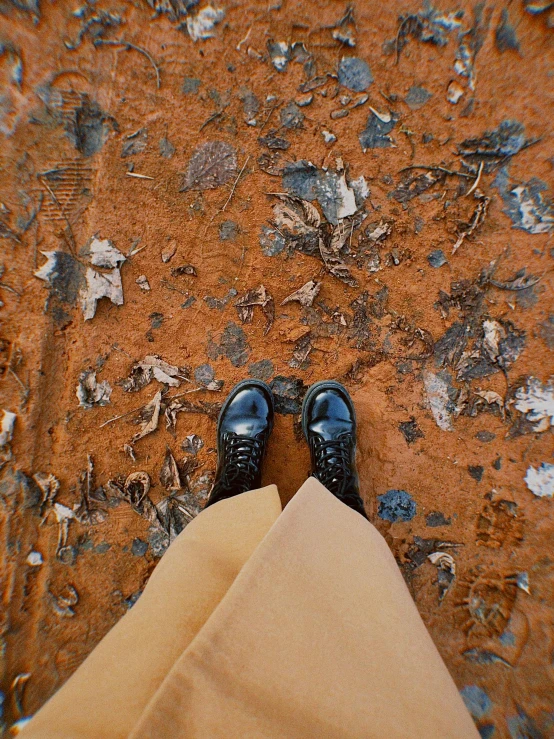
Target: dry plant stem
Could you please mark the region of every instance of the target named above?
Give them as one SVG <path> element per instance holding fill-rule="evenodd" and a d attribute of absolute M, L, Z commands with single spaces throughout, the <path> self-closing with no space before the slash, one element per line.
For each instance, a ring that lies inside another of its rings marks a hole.
<path fill-rule="evenodd" d="M 95 46 L 103 45 L 118 46 L 122 46 L 127 50 L 132 49 L 143 55 L 148 59 L 155 71 L 156 77 L 156 85 L 157 89 L 160 89 L 161 83 L 159 68 L 152 56 L 144 49 L 130 42 L 122 40 L 113 40 L 97 39 L 94 43 Z"/>

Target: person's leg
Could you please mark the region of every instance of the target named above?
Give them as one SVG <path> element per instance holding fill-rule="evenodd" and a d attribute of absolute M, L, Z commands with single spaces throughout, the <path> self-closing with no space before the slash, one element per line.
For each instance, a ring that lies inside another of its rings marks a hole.
<path fill-rule="evenodd" d="M 78 670 L 36 715 L 20 734 L 25 739 L 65 739 L 126 737 L 175 662 L 205 623 L 225 594 L 241 569 L 281 513 L 281 504 L 276 486 L 243 492 L 261 484 L 261 464 L 273 417 L 272 401 L 269 389 L 258 382 L 240 384 L 231 391 L 218 421 L 218 470 L 209 508 L 192 521 L 170 547 L 155 570 L 138 602 L 104 638 Z"/>
<path fill-rule="evenodd" d="M 134 739 L 238 739 L 244 737 L 306 739 L 317 737 L 395 739 L 478 739 L 477 731 L 449 674 L 422 621 L 386 542 L 372 525 L 311 477 L 293 498 L 243 568 L 208 622 L 175 664 L 130 737 Z"/>

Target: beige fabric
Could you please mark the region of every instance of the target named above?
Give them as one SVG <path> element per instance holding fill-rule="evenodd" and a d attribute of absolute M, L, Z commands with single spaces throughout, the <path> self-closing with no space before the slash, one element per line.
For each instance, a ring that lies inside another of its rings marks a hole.
<path fill-rule="evenodd" d="M 272 486 L 215 504 L 189 525 L 164 556 L 140 600 L 103 641 L 71 679 L 22 732 L 22 737 L 117 737 L 130 735 L 133 739 L 187 737 L 409 737 L 425 739 L 479 737 L 452 680 L 424 626 L 388 547 L 376 529 L 312 478 L 306 482 L 281 515 L 276 487 Z M 89 695 L 96 695 L 94 715 L 89 714 Z"/>
<path fill-rule="evenodd" d="M 145 707 L 174 664 L 207 620 L 227 591 L 240 570 L 281 513 L 281 504 L 276 486 L 272 485 L 214 505 L 193 520 L 169 548 L 154 571 L 140 599 L 104 638 L 69 680 L 45 705 L 21 733 L 24 739 L 107 739 L 126 737 L 138 721 Z"/>

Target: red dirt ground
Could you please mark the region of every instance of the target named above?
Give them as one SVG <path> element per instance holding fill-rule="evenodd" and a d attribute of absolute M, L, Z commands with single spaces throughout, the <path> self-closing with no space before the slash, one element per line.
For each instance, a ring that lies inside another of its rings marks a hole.
<path fill-rule="evenodd" d="M 306 385 L 324 378 L 343 379 L 353 394 L 359 419 L 359 468 L 369 515 L 387 539 L 405 575 L 420 612 L 460 690 L 475 685 L 491 699 L 476 719 L 485 736 L 538 736 L 554 735 L 554 580 L 552 500 L 535 498 L 523 482 L 528 467 L 552 460 L 552 431 L 506 438 L 510 424 L 498 414 L 459 415 L 451 432 L 439 429 L 426 403 L 421 371 L 433 368 L 433 359 L 408 360 L 391 323 L 396 315 L 439 338 L 456 317 L 443 318 L 434 303 L 454 280 L 478 278 L 480 270 L 503 253 L 498 279 L 507 279 L 523 267 L 541 277 L 530 305 L 516 302 L 514 293 L 496 290 L 486 294 L 490 316 L 509 319 L 526 332 L 525 349 L 512 368 L 473 383 L 472 390 L 494 390 L 504 397 L 517 378 L 532 374 L 545 382 L 552 373 L 552 243 L 548 233 L 532 234 L 513 228 L 490 174 L 484 174 L 479 187 L 492 198 L 485 223 L 452 256 L 457 224 L 470 218 L 475 201 L 458 195 L 459 178 L 448 178 L 436 200 L 419 195 L 404 208 L 388 196 L 403 166 L 440 163 L 458 170 L 456 144 L 512 118 L 524 124 L 526 137 L 541 140 L 513 157 L 509 176 L 518 183 L 535 177 L 552 184 L 552 43 L 545 16 L 528 14 L 518 2 L 509 5 L 521 50 L 499 53 L 493 39 L 502 8 L 492 3 L 491 24 L 477 58 L 474 111 L 460 115 L 471 93 L 453 70 L 457 34 L 443 48 L 410 39 L 398 62 L 382 45 L 396 36 L 399 15 L 420 10 L 416 3 L 356 4 L 356 49 L 343 49 L 329 30 L 345 12 L 345 4 L 334 0 L 266 3 L 256 0 L 228 5 L 213 39 L 194 42 L 166 16 L 155 17 L 147 2 L 99 3 L 93 7 L 120 14 L 125 21 L 104 38 L 123 39 L 147 50 L 160 68 L 159 90 L 153 66 L 142 53 L 120 46 L 94 46 L 86 34 L 76 50 L 67 49 L 63 40 L 74 40 L 82 24 L 72 3 L 42 1 L 38 18 L 5 2 L 0 4 L 0 40 L 20 49 L 24 71 L 20 90 L 8 77 L 13 59 L 6 50 L 0 59 L 3 78 L 0 201 L 5 207 L 0 216 L 18 237 L 1 239 L 5 272 L 0 281 L 20 294 L 1 288 L 0 333 L 7 354 L 1 378 L 2 407 L 17 413 L 11 460 L 2 470 L 0 519 L 3 590 L 0 655 L 7 726 L 18 718 L 10 683 L 20 673 L 29 673 L 22 710 L 30 716 L 64 682 L 129 606 L 124 602 L 143 588 L 157 561 L 150 548 L 142 557 L 131 553 L 133 539 L 148 540 L 148 522 L 124 502 L 108 507 L 106 521 L 93 526 L 70 522 L 68 543 L 77 553 L 71 565 L 57 559 L 58 526 L 52 513 L 42 525 L 40 511 L 26 499 L 23 474 L 52 473 L 61 481 L 57 500 L 70 508 L 78 501 L 77 480 L 92 455 L 97 486 L 140 469 L 150 473 L 154 504 L 167 495 L 158 478 L 167 444 L 182 461 L 181 441 L 194 432 L 205 440 L 196 476 L 215 469 L 215 422 L 205 415 L 179 414 L 174 438 L 164 425 L 135 444 L 135 463 L 123 449 L 136 431 L 131 414 L 100 429 L 105 421 L 146 404 L 160 386 L 155 382 L 133 395 L 117 384 L 144 355 L 157 354 L 170 363 L 194 368 L 209 362 L 224 385 L 222 392 L 201 391 L 189 397 L 218 402 L 254 361 L 272 360 L 274 376 L 300 377 Z M 398 247 L 404 258 L 374 274 L 352 267 L 361 286 L 352 289 L 326 272 L 320 261 L 302 254 L 263 256 L 258 233 L 272 216 L 270 192 L 282 190 L 281 180 L 259 169 L 260 136 L 277 127 L 280 107 L 299 97 L 298 87 L 305 79 L 301 64 L 291 62 L 283 74 L 272 67 L 265 48 L 268 39 L 303 42 L 316 59 L 319 73 L 334 72 L 343 54 L 365 58 L 374 76 L 368 102 L 338 120 L 329 115 L 340 107 L 334 81 L 305 108 L 303 128 L 284 133 L 291 144 L 284 160 L 308 159 L 321 168 L 342 157 L 352 180 L 364 174 L 370 189 L 369 221 L 384 218 L 394 226 L 382 253 Z M 86 323 L 78 306 L 63 321 L 45 306 L 48 287 L 33 274 L 45 261 L 40 252 L 69 249 L 65 222 L 39 174 L 72 161 L 78 174 L 68 218 L 79 250 L 93 234 L 109 239 L 127 256 L 135 242 L 137 251 L 122 266 L 124 306 L 101 300 L 94 318 Z M 356 350 L 346 327 L 328 337 L 316 335 L 308 369 L 291 369 L 289 332 L 299 326 L 302 307 L 282 300 L 310 279 L 322 280 L 321 301 L 351 321 L 351 302 L 363 291 L 389 287 L 388 311 L 374 326 L 375 351 Z M 204 296 L 224 297 L 233 286 L 240 295 L 262 283 L 275 298 L 276 319 L 267 337 L 259 308 L 244 329 L 250 349 L 247 365 L 235 368 L 226 357 L 210 360 L 206 349 L 230 321 L 240 325 L 233 299 L 221 310 L 208 308 Z M 182 175 L 196 146 L 210 140 L 225 140 L 237 148 L 238 169 L 247 164 L 225 209 L 233 183 L 206 192 L 181 192 Z M 285 504 L 309 472 L 308 449 L 295 433 L 295 416 L 278 415 L 266 466 L 265 481 L 277 483 Z M 63 121 L 84 92 L 115 120 L 99 152 L 82 157 L 66 133 Z M 411 561 L 415 537 L 455 542 L 456 577 L 440 602 L 436 567 L 424 557 L 416 568 Z M 394 108 L 401 117 L 392 134 L 396 147 L 362 152 L 358 138 L 372 105 L 378 112 Z M 92 366 L 113 388 L 110 405 L 80 409 L 75 393 L 79 374 Z M 377 497 L 394 488 L 410 492 L 418 509 L 412 521 L 387 522 L 378 517 Z M 262 105 L 256 128 L 245 123 L 240 87 L 251 89 Z M 62 618 L 52 606 L 69 583 L 79 593 L 73 616 Z M 36 91 L 47 84 L 67 101 L 58 117 L 49 113 Z M 125 138 L 143 127 L 149 132 L 144 152 L 122 159 Z M 433 95 L 423 107 L 413 111 L 402 101 L 412 85 L 422 85 Z M 408 445 L 398 426 L 413 416 L 424 435 Z M 456 107 L 446 101 L 446 86 L 454 78 L 467 90 Z M 229 219 L 240 225 L 236 240 L 220 240 L 219 225 Z M 43 207 L 25 232 L 17 223 L 41 198 Z M 426 255 L 440 247 L 449 263 L 433 270 Z M 198 277 L 172 277 L 172 266 L 194 264 Z M 176 149 L 171 159 L 160 155 L 159 140 L 166 137 Z M 426 516 L 439 511 L 450 523 L 430 528 Z M 30 551 L 40 551 L 44 564 L 34 568 L 25 563 Z M 182 93 L 185 77 L 202 80 L 196 92 Z M 528 593 L 508 578 L 527 571 Z M 177 248 L 171 262 L 163 264 L 160 254 L 169 243 Z M 338 139 L 331 147 L 325 144 L 320 130 L 331 129 Z M 127 177 L 129 162 L 151 179 Z M 134 280 L 146 274 L 152 290 L 143 292 Z M 471 26 L 472 5 L 463 2 L 464 24 Z M 468 473 L 468 465 L 484 467 L 480 482 Z M 487 444 L 475 437 L 480 430 L 497 435 Z M 152 313 L 164 314 L 161 328 L 152 328 Z M 184 292 L 198 299 L 186 310 Z M 453 3 L 439 2 L 440 10 L 457 10 Z M 424 220 L 420 234 L 415 232 L 416 217 Z"/>

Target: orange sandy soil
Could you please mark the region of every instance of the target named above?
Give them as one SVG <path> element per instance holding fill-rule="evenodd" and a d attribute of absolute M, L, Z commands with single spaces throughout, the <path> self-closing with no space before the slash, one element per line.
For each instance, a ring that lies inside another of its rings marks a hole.
<path fill-rule="evenodd" d="M 182 441 L 193 432 L 205 440 L 196 476 L 215 470 L 215 422 L 204 415 L 179 414 L 174 438 L 164 425 L 135 444 L 136 463 L 122 449 L 136 431 L 132 414 L 99 429 L 103 422 L 147 403 L 159 386 L 156 381 L 136 394 L 125 393 L 117 381 L 127 376 L 134 361 L 154 352 L 170 363 L 195 368 L 209 361 L 225 384 L 222 393 L 200 391 L 189 398 L 220 401 L 234 383 L 248 376 L 249 364 L 265 359 L 273 362 L 273 375 L 299 376 L 306 385 L 324 378 L 343 378 L 354 397 L 359 419 L 359 470 L 369 515 L 392 547 L 424 620 L 458 687 L 478 686 L 492 701 L 478 721 L 484 736 L 527 736 L 554 735 L 553 501 L 534 497 L 523 482 L 527 467 L 552 460 L 552 433 L 506 438 L 509 425 L 491 411 L 455 419 L 453 432 L 440 430 L 425 402 L 422 373 L 434 360 L 403 360 L 408 351 L 388 329 L 393 312 L 439 339 L 457 314 L 445 320 L 434 306 L 440 289 L 449 292 L 451 280 L 475 279 L 482 268 L 505 251 L 499 274 L 504 280 L 523 267 L 541 277 L 534 306 L 516 305 L 514 293 L 497 290 L 487 294 L 489 314 L 509 319 L 526 332 L 526 347 L 512 368 L 473 383 L 472 388 L 504 394 L 517 377 L 531 374 L 545 381 L 553 371 L 553 357 L 544 328 L 552 309 L 551 242 L 547 233 L 535 235 L 513 228 L 489 175 L 483 175 L 480 187 L 492 199 L 485 224 L 451 256 L 457 224 L 470 218 L 474 200 L 456 196 L 457 177 L 441 186 L 453 205 L 446 211 L 441 199 L 414 198 L 405 209 L 388 196 L 402 166 L 442 162 L 457 170 L 456 143 L 514 118 L 524 124 L 527 137 L 541 140 L 512 158 L 509 174 L 515 181 L 552 180 L 552 48 L 545 17 L 529 15 L 518 2 L 509 6 L 522 51 L 498 53 L 493 35 L 502 7 L 494 5 L 490 29 L 477 59 L 474 112 L 459 116 L 469 94 L 456 107 L 446 101 L 446 89 L 453 73 L 456 33 L 442 49 L 410 39 L 397 66 L 382 44 L 396 36 L 398 15 L 419 10 L 417 2 L 356 3 L 356 49 L 344 50 L 327 29 L 345 13 L 344 3 L 326 0 L 270 5 L 257 1 L 230 4 L 212 39 L 195 43 L 165 16 L 156 17 L 145 2 L 112 3 L 102 0 L 97 7 L 122 14 L 124 23 L 105 38 L 125 39 L 149 51 L 160 68 L 161 87 L 146 56 L 114 45 L 95 48 L 87 35 L 76 50 L 66 49 L 64 40 L 75 38 L 81 25 L 73 3 L 42 0 L 39 19 L 8 4 L 0 6 L 0 36 L 22 50 L 23 74 L 21 90 L 9 82 L 8 55 L 0 57 L 6 95 L 0 153 L 0 198 L 12 229 L 28 195 L 36 205 L 41 191 L 44 205 L 20 240 L 1 239 L 5 272 L 1 280 L 21 295 L 1 289 L 0 337 L 29 399 L 5 362 L 1 379 L 2 407 L 17 413 L 11 460 L 2 470 L 0 518 L 3 590 L 0 658 L 7 725 L 18 718 L 10 683 L 20 673 L 30 673 L 23 698 L 23 713 L 30 716 L 58 689 L 126 610 L 125 600 L 142 590 L 157 561 L 149 548 L 144 557 L 131 554 L 133 539 L 148 540 L 148 523 L 123 502 L 109 508 L 106 521 L 91 527 L 71 521 L 68 542 L 78 553 L 72 565 L 56 558 L 58 527 L 52 513 L 42 526 L 37 506 L 28 506 L 16 471 L 53 473 L 61 482 L 57 500 L 71 508 L 79 499 L 76 481 L 92 455 L 97 486 L 140 469 L 150 473 L 154 503 L 167 495 L 158 478 L 167 444 L 180 463 Z M 290 62 L 287 72 L 277 73 L 266 56 L 269 39 L 305 42 L 322 72 L 334 72 L 343 53 L 365 58 L 374 76 L 367 103 L 336 121 L 329 114 L 340 107 L 331 84 L 326 99 L 315 90 L 302 129 L 284 132 L 291 144 L 284 160 L 308 159 L 323 167 L 342 157 L 352 179 L 365 175 L 370 188 L 369 220 L 387 219 L 394 227 L 382 251 L 404 250 L 404 259 L 374 274 L 352 267 L 361 287 L 352 289 L 326 272 L 319 260 L 300 254 L 263 256 L 259 241 L 260 228 L 272 217 L 270 192 L 282 190 L 281 181 L 258 168 L 259 137 L 278 125 L 279 107 L 298 97 L 303 66 Z M 61 324 L 45 306 L 48 286 L 33 275 L 44 261 L 41 251 L 68 250 L 67 230 L 38 174 L 70 161 L 80 172 L 69 214 L 78 249 L 94 234 L 110 239 L 126 256 L 137 241 L 139 250 L 122 265 L 124 306 L 101 300 L 93 320 L 85 322 L 78 305 Z M 374 326 L 375 352 L 356 350 L 345 329 L 329 337 L 316 337 L 307 370 L 289 367 L 293 344 L 284 339 L 301 323 L 302 307 L 282 300 L 312 278 L 324 282 L 318 299 L 348 316 L 359 292 L 389 286 L 388 314 Z M 87 93 L 116 123 L 99 152 L 83 158 L 68 138 L 61 120 L 49 117 L 36 91 L 47 82 L 65 95 Z M 233 299 L 221 310 L 210 310 L 204 296 L 224 297 L 233 286 L 240 294 L 263 283 L 275 299 L 276 319 L 267 337 L 259 307 L 244 328 L 250 350 L 247 364 L 236 369 L 226 357 L 209 360 L 206 346 L 232 321 L 240 325 Z M 237 148 L 238 168 L 248 163 L 224 212 L 233 182 L 206 192 L 181 192 L 182 175 L 196 146 L 209 140 L 225 140 Z M 277 484 L 286 504 L 309 472 L 308 448 L 295 434 L 295 416 L 278 414 L 263 479 Z M 413 568 L 407 555 L 415 536 L 455 542 L 456 577 L 442 602 L 438 602 L 437 567 L 427 560 Z M 401 118 L 392 134 L 396 147 L 362 152 L 358 138 L 369 113 L 368 104 L 380 111 L 393 107 Z M 75 392 L 80 373 L 92 366 L 114 388 L 109 406 L 80 409 Z M 412 521 L 390 523 L 377 517 L 377 497 L 390 489 L 408 490 L 418 506 Z M 238 93 L 246 85 L 261 101 L 258 128 L 247 125 Z M 70 583 L 80 597 L 71 618 L 57 615 L 52 604 Z M 120 156 L 127 136 L 141 128 L 148 129 L 146 150 L 127 159 Z M 402 101 L 411 85 L 423 85 L 433 96 L 420 110 L 412 110 Z M 424 435 L 409 446 L 398 427 L 413 416 Z M 240 225 L 236 240 L 220 240 L 219 225 L 229 219 Z M 430 268 L 426 255 L 441 247 L 450 262 L 439 269 Z M 171 267 L 193 263 L 199 276 L 172 277 Z M 425 521 L 430 512 L 441 512 L 452 523 L 432 528 Z M 497 655 L 490 665 L 470 660 L 468 649 Z M 176 149 L 172 158 L 161 157 L 158 142 L 165 136 Z M 529 593 L 505 578 L 527 571 Z M 197 93 L 183 94 L 184 77 L 201 79 Z M 221 115 L 200 128 L 217 109 L 214 89 L 227 104 Z M 163 264 L 160 251 L 172 242 L 177 248 L 172 261 Z M 491 504 L 501 499 L 514 502 L 515 517 Z M 470 601 L 480 598 L 487 627 L 476 617 Z M 126 177 L 129 161 L 152 180 Z M 43 554 L 41 567 L 25 564 L 31 550 Z M 270 109 L 263 101 L 275 94 L 277 107 L 260 134 Z M 485 467 L 480 483 L 467 473 L 470 465 Z M 332 129 L 338 141 L 327 147 L 320 130 Z M 479 442 L 475 433 L 485 430 L 497 435 L 490 443 Z M 152 290 L 144 293 L 134 280 L 146 274 Z M 161 328 L 151 329 L 151 313 L 164 314 Z M 197 297 L 185 311 L 183 293 Z M 414 230 L 416 216 L 425 222 L 420 234 Z M 438 8 L 454 11 L 458 6 L 440 1 Z M 473 5 L 463 2 L 468 26 Z M 392 107 L 383 95 L 399 97 Z"/>

